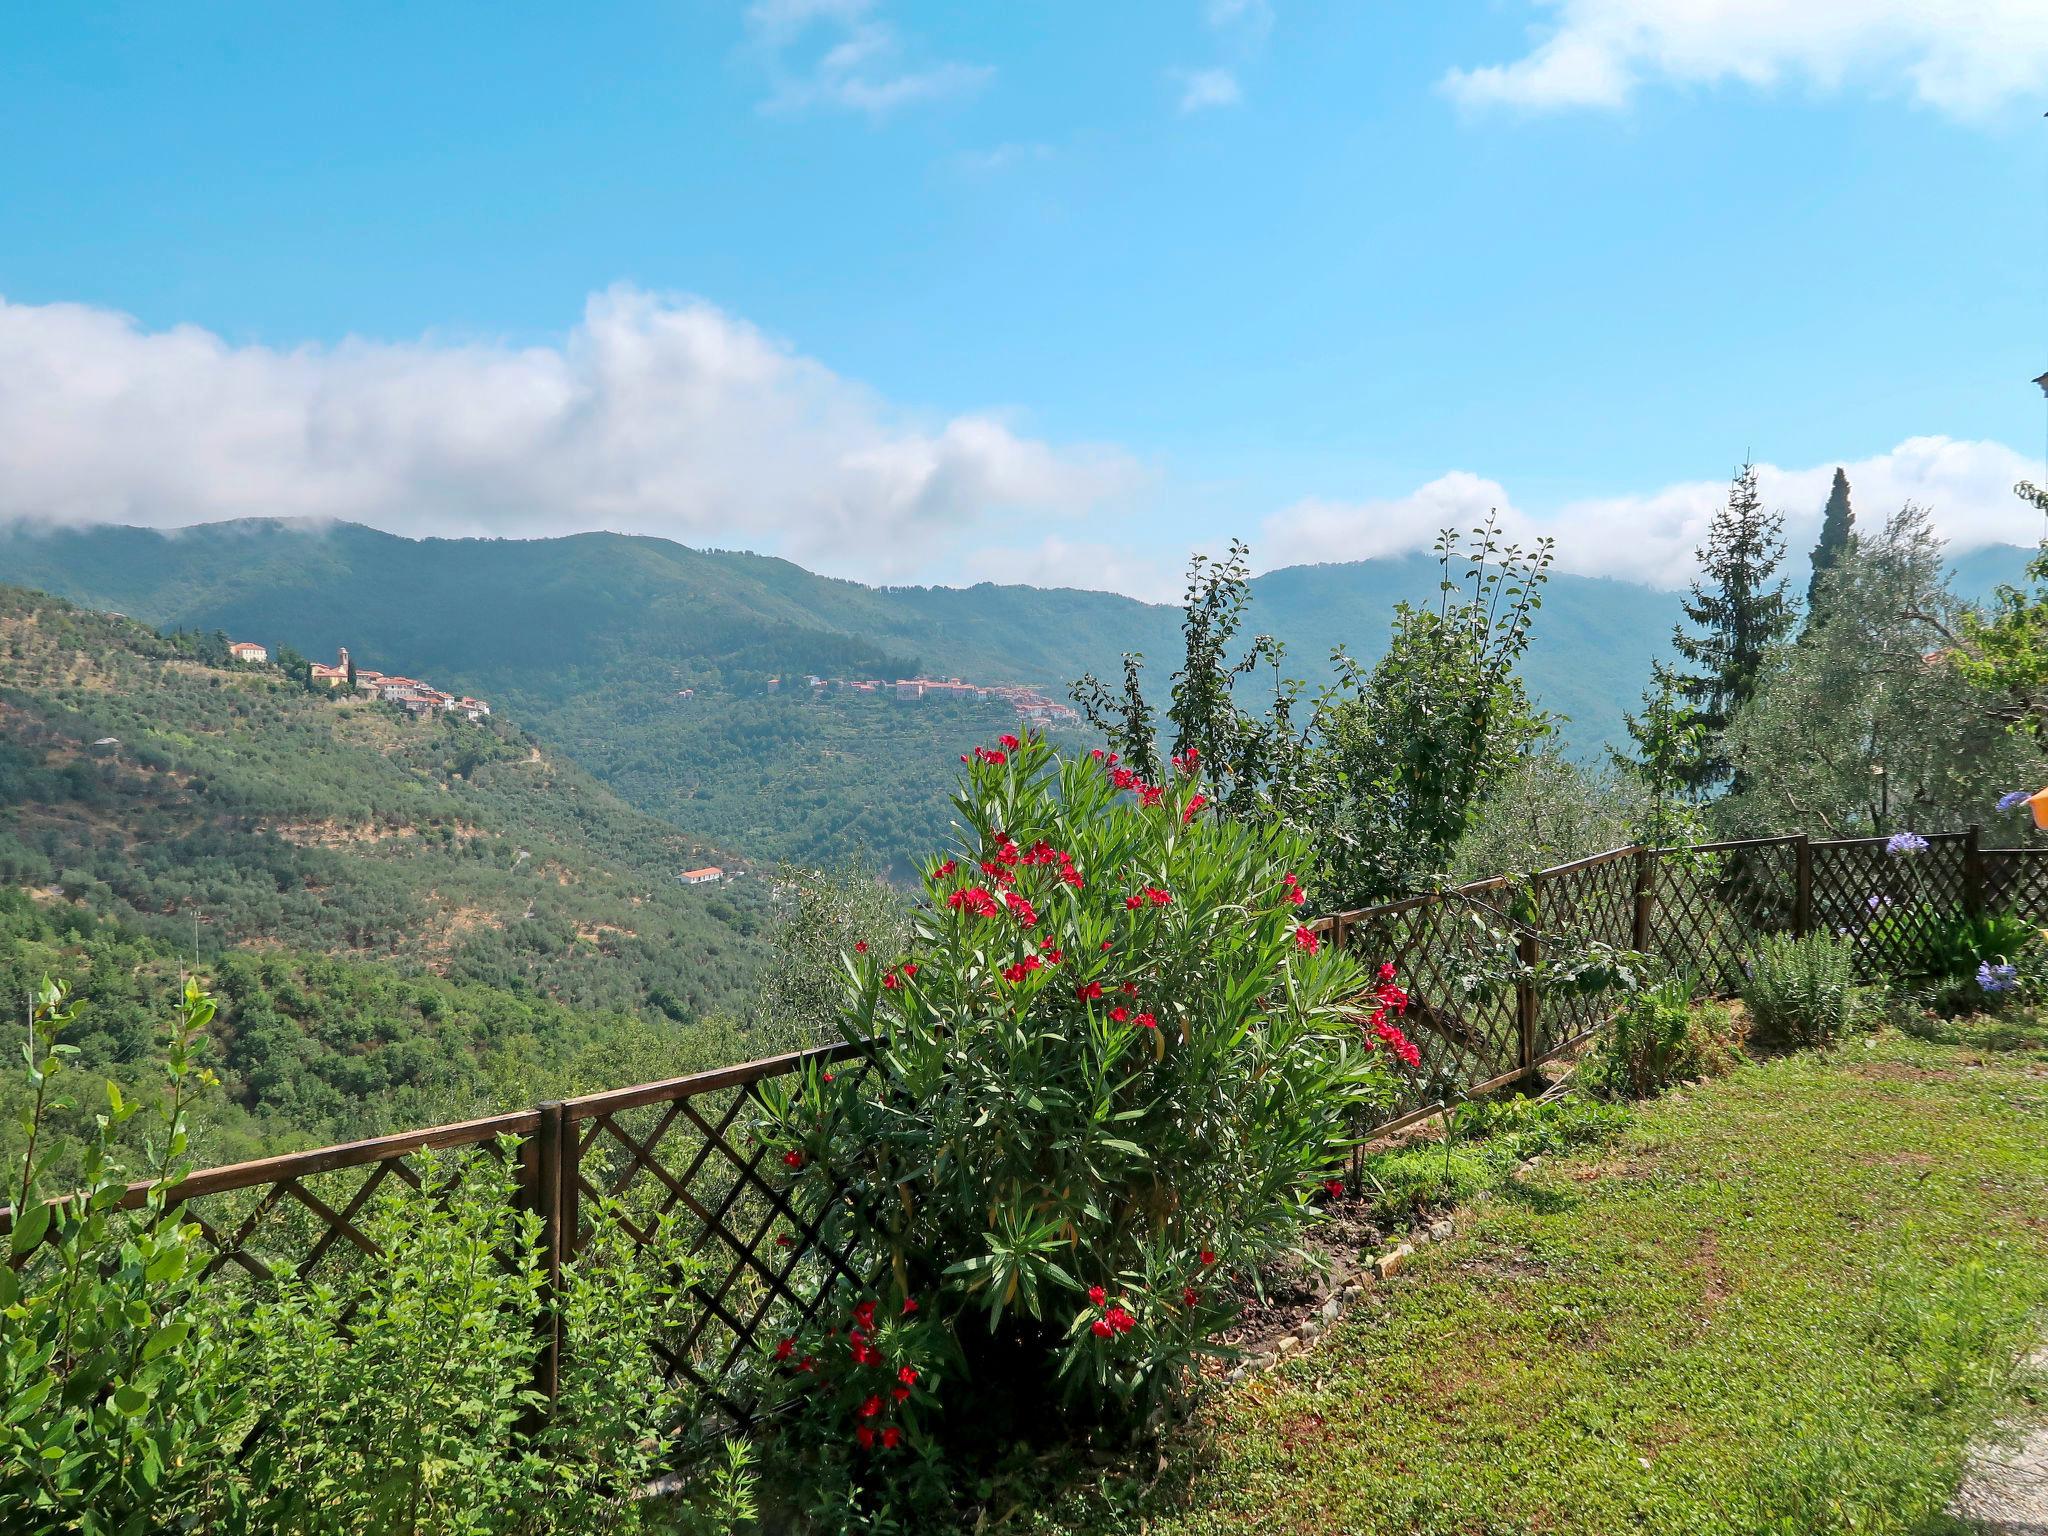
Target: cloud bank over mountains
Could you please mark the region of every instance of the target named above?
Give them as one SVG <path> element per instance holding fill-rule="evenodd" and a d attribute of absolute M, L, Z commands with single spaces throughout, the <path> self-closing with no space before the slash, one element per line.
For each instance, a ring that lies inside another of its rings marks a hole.
<path fill-rule="evenodd" d="M 348 519 L 407 535 L 530 537 L 602 529 L 780 554 L 823 572 L 878 582 L 987 579 L 1073 585 L 1173 599 L 1188 546 L 1220 547 L 1236 529 L 1177 524 L 1159 510 L 1172 496 L 1171 477 L 1125 447 L 1048 442 L 997 411 L 931 416 L 903 408 L 709 303 L 617 286 L 589 298 L 580 322 L 556 345 L 434 340 L 278 348 L 235 344 L 196 326 L 150 331 L 122 313 L 82 304 L 0 304 L 0 517 L 60 525 L 123 523 L 163 527 L 249 516 Z M 1459 468 L 1399 496 L 1319 497 L 1239 514 L 1261 568 L 1425 550 L 1441 526 L 1468 526 L 1494 507 L 1514 537 L 1556 536 L 1561 569 L 1681 585 L 1726 479 L 1704 479 L 1540 509 L 1520 507 L 1502 481 Z M 1908 499 L 1925 504 L 1958 548 L 2037 539 L 2036 518 L 2009 489 L 2039 466 L 1998 442 L 1919 437 L 1847 465 L 1860 517 L 1878 519 Z M 1766 502 L 1785 511 L 1795 552 L 1811 543 L 1834 463 L 1761 469 Z"/>

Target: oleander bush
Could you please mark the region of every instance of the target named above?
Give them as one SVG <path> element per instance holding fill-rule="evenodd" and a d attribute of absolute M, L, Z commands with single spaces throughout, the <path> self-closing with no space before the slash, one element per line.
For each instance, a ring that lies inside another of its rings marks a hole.
<path fill-rule="evenodd" d="M 949 1333 L 956 1359 L 930 1381 L 936 1406 L 970 1381 L 974 1408 L 958 1419 L 998 1438 L 1047 1424 L 1114 1424 L 1143 1414 L 1176 1386 L 1234 1317 L 1233 1288 L 1298 1240 L 1351 1145 L 1349 1130 L 1392 1105 L 1406 1040 L 1394 1019 L 1406 997 L 1303 922 L 1311 851 L 1300 836 L 1270 821 L 1214 816 L 1194 752 L 1176 760 L 1171 783 L 1152 785 L 1108 753 L 1064 761 L 1041 740 L 1009 738 L 964 760 L 955 850 L 926 867 L 924 900 L 908 946 L 888 953 L 858 942 L 847 961 L 842 1033 L 863 1048 L 863 1060 L 765 1084 L 762 1134 L 780 1158 L 796 1206 L 874 1266 L 872 1300 L 886 1318 L 912 1300 Z M 885 1347 L 870 1367 L 878 1381 L 897 1364 Z M 863 1425 L 841 1421 L 834 1432 L 851 1443 Z M 818 1412 L 838 1413 L 835 1396 L 817 1393 Z"/>

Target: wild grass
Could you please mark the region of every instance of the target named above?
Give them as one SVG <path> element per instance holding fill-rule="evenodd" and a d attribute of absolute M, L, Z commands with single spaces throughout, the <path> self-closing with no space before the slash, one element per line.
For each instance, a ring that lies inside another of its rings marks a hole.
<path fill-rule="evenodd" d="M 1416 1264 L 1277 1373 L 1212 1393 L 1159 1469 L 1108 1468 L 1093 1486 L 1013 1520 L 1061 1536 L 1277 1531 L 1312 1533 L 1674 1533 L 1945 1532 L 1966 1444 L 2015 1401 L 2014 1363 L 2038 1335 L 2048 1287 L 2048 1088 L 2039 1029 L 2006 1054 L 1964 1028 L 1945 1039 L 1854 1035 L 1832 1052 L 1783 1056 L 1640 1107 L 1620 1140 L 1545 1163 L 1462 1221 L 1457 1238 L 1421 1251 Z"/>

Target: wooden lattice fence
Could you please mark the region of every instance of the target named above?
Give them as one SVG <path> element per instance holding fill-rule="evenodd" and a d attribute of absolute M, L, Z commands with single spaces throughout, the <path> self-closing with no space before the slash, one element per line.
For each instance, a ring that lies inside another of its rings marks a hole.
<path fill-rule="evenodd" d="M 1326 917 L 1317 924 L 1328 939 L 1395 966 L 1414 1001 L 1406 1025 L 1424 1054 L 1417 1095 L 1383 1131 L 1426 1115 L 1452 1093 L 1478 1096 L 1524 1081 L 1595 1033 L 1610 1015 L 1611 997 L 1543 986 L 1545 957 L 1594 942 L 1652 955 L 1719 991 L 1739 989 L 1753 944 L 1769 932 L 1835 931 L 1854 940 L 1866 976 L 1910 972 L 1926 939 L 1958 916 L 1995 912 L 2048 924 L 2048 848 L 1982 849 L 1975 832 L 1931 836 L 1922 852 L 1889 854 L 1884 838 L 1824 841 L 1788 836 L 1672 849 L 1623 848 L 1517 879 L 1497 879 Z M 668 1366 L 734 1413 L 733 1372 L 775 1331 L 814 1315 L 837 1280 L 864 1283 L 858 1254 L 802 1219 L 751 1136 L 749 1110 L 763 1083 L 818 1062 L 865 1071 L 858 1048 L 841 1045 L 545 1104 L 531 1109 L 195 1172 L 178 1193 L 212 1249 L 207 1275 L 219 1283 L 263 1288 L 282 1276 L 335 1277 L 373 1250 L 361 1218 L 380 1193 L 422 1184 L 422 1158 L 514 1170 L 520 1202 L 541 1218 L 543 1268 L 553 1277 L 586 1243 L 594 1210 L 612 1198 L 636 1241 L 658 1213 L 681 1219 L 709 1263 L 689 1330 L 657 1345 Z M 547 1340 L 541 1386 L 551 1390 L 561 1353 L 575 1340 Z M 0 1233 L 12 1229 L 12 1211 L 0 1208 Z"/>

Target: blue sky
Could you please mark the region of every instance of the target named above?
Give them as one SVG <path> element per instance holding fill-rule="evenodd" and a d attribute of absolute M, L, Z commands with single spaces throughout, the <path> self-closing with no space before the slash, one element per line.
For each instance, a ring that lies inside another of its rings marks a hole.
<path fill-rule="evenodd" d="M 0 22 L 0 515 L 168 522 L 262 510 L 355 516 L 403 531 L 528 533 L 607 525 L 768 549 L 871 579 L 1060 578 L 1158 592 L 1189 547 L 1243 534 L 1271 558 L 1342 558 L 1424 540 L 1432 518 L 1507 503 L 1521 529 L 1556 529 L 1566 565 L 1663 578 L 1744 452 L 1770 465 L 1796 533 L 1824 466 L 1858 464 L 1874 499 L 1922 494 L 1961 541 L 2011 534 L 2002 486 L 2042 452 L 2043 399 L 2024 381 L 2048 366 L 2041 260 L 2048 206 L 2048 6 L 2007 0 L 1929 7 L 1906 0 L 1572 0 L 1424 5 L 1233 0 L 953 7 L 861 0 L 595 7 L 143 5 L 9 8 Z M 384 424 L 309 465 L 266 436 L 282 412 L 299 440 Z M 596 396 L 608 425 L 572 440 L 565 422 Z M 1615 537 L 1654 525 L 1649 546 L 1617 552 Z"/>

